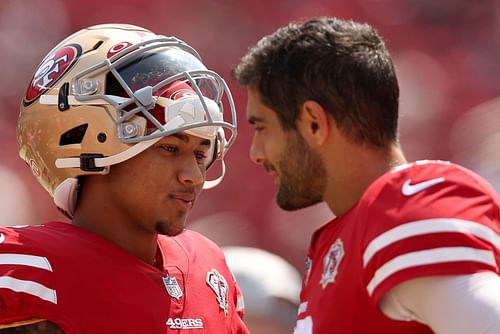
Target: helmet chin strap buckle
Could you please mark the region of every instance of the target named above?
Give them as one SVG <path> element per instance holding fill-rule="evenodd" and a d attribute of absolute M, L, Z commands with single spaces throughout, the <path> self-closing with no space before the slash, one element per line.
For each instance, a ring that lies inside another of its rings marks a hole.
<path fill-rule="evenodd" d="M 96 158 L 102 158 L 105 156 L 102 154 L 90 154 L 86 153 L 88 154 L 81 154 L 80 157 L 80 169 L 83 171 L 99 172 L 104 170 L 104 167 L 97 167 L 95 161 Z"/>

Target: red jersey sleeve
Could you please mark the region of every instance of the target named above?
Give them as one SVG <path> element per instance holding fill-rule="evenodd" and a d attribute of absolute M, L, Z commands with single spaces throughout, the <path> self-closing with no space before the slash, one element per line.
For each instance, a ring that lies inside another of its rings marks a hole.
<path fill-rule="evenodd" d="M 2 228 L 0 231 L 0 325 L 6 325 L 36 318 L 44 318 L 44 314 L 45 304 L 57 304 L 57 294 L 54 281 L 52 265 L 48 257 L 24 245 L 20 238 L 16 228 Z"/>
<path fill-rule="evenodd" d="M 367 222 L 363 242 L 363 277 L 368 293 L 376 304 L 388 290 L 401 282 L 418 277 L 440 275 L 458 275 L 486 271 L 499 272 L 500 258 L 500 232 L 498 195 L 485 181 L 475 174 L 459 166 L 442 162 L 420 162 L 387 174 L 375 182 L 363 196 L 363 218 Z"/>

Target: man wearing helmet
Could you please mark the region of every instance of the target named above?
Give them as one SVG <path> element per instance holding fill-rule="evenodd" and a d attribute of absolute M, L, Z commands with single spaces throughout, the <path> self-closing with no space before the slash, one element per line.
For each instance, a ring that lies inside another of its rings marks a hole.
<path fill-rule="evenodd" d="M 202 189 L 216 186 L 224 174 L 223 158 L 236 136 L 236 115 L 233 101 L 224 79 L 203 65 L 197 52 L 184 42 L 173 37 L 160 36 L 142 28 L 128 25 L 100 25 L 84 29 L 65 39 L 50 52 L 35 72 L 22 103 L 18 126 L 19 154 L 30 167 L 37 179 L 53 198 L 57 207 L 71 219 L 71 224 L 55 222 L 40 225 L 0 229 L 0 333 L 15 328 L 35 333 L 177 333 L 195 329 L 201 333 L 248 333 L 241 319 L 243 312 L 241 296 L 220 249 L 199 234 L 184 229 L 186 218 Z M 206 181 L 206 171 L 217 160 L 221 162 L 222 175 L 216 180 Z"/>

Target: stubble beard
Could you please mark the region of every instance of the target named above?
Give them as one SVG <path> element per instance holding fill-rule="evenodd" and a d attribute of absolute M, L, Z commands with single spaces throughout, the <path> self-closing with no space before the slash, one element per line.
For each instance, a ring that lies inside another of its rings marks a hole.
<path fill-rule="evenodd" d="M 279 207 L 287 211 L 291 211 L 311 206 L 322 201 L 326 187 L 327 174 L 326 169 L 320 155 L 312 150 L 303 139 L 299 133 L 292 132 L 286 147 L 277 164 L 280 175 L 280 185 L 276 197 L 276 201 Z"/>

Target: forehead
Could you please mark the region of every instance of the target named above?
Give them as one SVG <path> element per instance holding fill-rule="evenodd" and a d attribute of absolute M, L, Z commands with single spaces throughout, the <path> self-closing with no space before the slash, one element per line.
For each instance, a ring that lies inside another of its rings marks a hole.
<path fill-rule="evenodd" d="M 248 98 L 247 103 L 247 120 L 251 123 L 264 123 L 268 124 L 279 123 L 277 115 L 275 111 L 267 106 L 263 103 L 260 95 L 257 90 L 251 88 L 247 88 L 247 94 Z"/>

